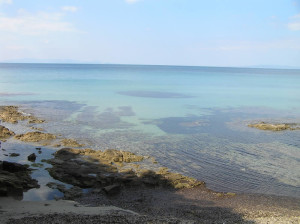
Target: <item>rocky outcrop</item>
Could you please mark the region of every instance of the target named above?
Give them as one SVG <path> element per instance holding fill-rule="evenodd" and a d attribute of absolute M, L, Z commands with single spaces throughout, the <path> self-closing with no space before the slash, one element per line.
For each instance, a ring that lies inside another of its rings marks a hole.
<path fill-rule="evenodd" d="M 67 147 L 82 147 L 85 145 L 83 144 L 79 144 L 76 140 L 72 139 L 62 139 L 58 145 L 55 146 L 60 147 L 62 146 Z"/>
<path fill-rule="evenodd" d="M 5 140 L 15 135 L 15 133 L 11 131 L 7 128 L 1 125 L 0 126 L 0 140 Z"/>
<path fill-rule="evenodd" d="M 22 141 L 27 142 L 37 142 L 44 143 L 44 145 L 47 145 L 51 143 L 51 141 L 56 139 L 56 136 L 52 134 L 48 133 L 44 133 L 36 131 L 37 132 L 29 132 L 25 134 L 16 135 L 15 138 Z"/>
<path fill-rule="evenodd" d="M 292 123 L 271 123 L 259 122 L 261 123 L 249 124 L 248 127 L 251 127 L 256 128 L 262 130 L 278 131 L 291 130 L 300 130 L 300 124 Z"/>
<path fill-rule="evenodd" d="M 181 175 L 181 174 L 169 172 L 167 168 L 162 168 L 156 171 L 145 169 L 140 169 L 136 162 L 141 162 L 145 157 L 137 155 L 133 153 L 125 151 L 113 150 L 98 151 L 90 149 L 77 149 L 65 148 L 56 152 L 53 159 L 47 160 L 53 167 L 48 169 L 49 173 L 54 179 L 83 188 L 95 188 L 102 189 L 108 194 L 114 194 L 119 191 L 122 187 L 131 186 L 158 186 L 176 188 L 190 188 L 201 185 L 205 183 L 192 178 Z"/>
<path fill-rule="evenodd" d="M 28 169 L 28 166 L 16 163 L 13 163 L 5 161 L 0 161 L 0 196 L 7 196 L 22 197 L 23 193 L 24 192 L 32 188 L 38 188 L 39 186 L 36 180 L 32 179 L 30 176 L 31 171 L 32 170 Z"/>
<path fill-rule="evenodd" d="M 30 115 L 25 115 L 24 113 L 20 112 L 19 111 L 17 106 L 0 106 L 0 120 L 10 123 L 18 123 L 18 121 L 21 121 L 28 120 L 28 123 L 42 123 L 46 121 L 44 120 L 39 119 L 34 116 Z"/>
<path fill-rule="evenodd" d="M 36 158 L 36 157 L 35 153 L 30 154 L 27 158 L 29 160 L 27 161 L 35 162 Z"/>

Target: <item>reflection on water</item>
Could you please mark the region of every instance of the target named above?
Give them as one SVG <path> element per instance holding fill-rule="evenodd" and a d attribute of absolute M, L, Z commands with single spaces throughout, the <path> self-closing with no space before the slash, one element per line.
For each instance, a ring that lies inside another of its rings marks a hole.
<path fill-rule="evenodd" d="M 53 190 L 45 185 L 49 182 L 54 182 L 62 184 L 60 181 L 55 180 L 51 177 L 46 169 L 52 166 L 40 160 L 44 159 L 48 159 L 55 150 L 44 147 L 41 148 L 41 153 L 39 153 L 35 146 L 27 144 L 22 144 L 15 142 L 10 141 L 8 142 L 2 142 L 0 149 L 0 160 L 4 160 L 12 162 L 15 162 L 23 164 L 29 164 L 31 169 L 33 170 L 31 176 L 38 181 L 40 188 L 36 189 L 31 189 L 23 193 L 23 197 L 19 198 L 26 201 L 28 200 L 32 201 L 49 200 L 53 199 L 57 197 L 61 197 L 64 195 L 57 190 Z M 32 153 L 34 153 L 38 156 L 35 162 L 29 162 L 26 157 Z M 16 158 L 8 156 L 8 152 L 20 154 Z M 36 167 L 35 164 L 39 164 L 39 167 Z M 70 185 L 65 185 L 68 187 Z"/>

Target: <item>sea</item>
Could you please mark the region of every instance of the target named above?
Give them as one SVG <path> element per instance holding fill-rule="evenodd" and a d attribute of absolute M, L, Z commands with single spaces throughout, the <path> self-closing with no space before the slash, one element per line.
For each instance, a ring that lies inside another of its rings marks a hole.
<path fill-rule="evenodd" d="M 300 197 L 300 130 L 272 132 L 248 127 L 248 124 L 259 122 L 300 123 L 300 69 L 279 69 L 179 66 L 92 64 L 25 64 L 3 63 L 0 66 L 0 105 L 19 105 L 24 112 L 46 119 L 47 123 L 43 124 L 43 128 L 49 132 L 68 138 L 74 138 L 88 147 L 99 150 L 112 149 L 120 149 L 155 158 L 159 166 L 168 167 L 171 171 L 176 172 L 205 181 L 208 188 L 216 191 L 227 192 L 265 194 L 295 197 Z M 33 146 L 11 140 L 1 146 L 22 152 L 35 150 Z M 24 199 L 41 200 L 43 194 L 50 194 L 44 186 L 38 194 L 31 190 Z M 47 172 L 43 167 L 34 176 L 39 177 L 40 183 L 46 183 L 49 179 Z M 8 160 L 26 163 L 26 157 L 12 158 L 5 156 L 5 151 L 0 151 L 0 160 Z M 24 133 L 25 126 L 4 124 L 18 133 Z M 49 158 L 55 149 L 51 148 L 48 154 Z"/>

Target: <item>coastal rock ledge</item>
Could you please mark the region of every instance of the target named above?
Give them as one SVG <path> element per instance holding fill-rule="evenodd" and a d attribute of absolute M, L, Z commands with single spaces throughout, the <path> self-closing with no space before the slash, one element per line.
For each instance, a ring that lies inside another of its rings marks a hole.
<path fill-rule="evenodd" d="M 300 130 L 300 124 L 294 123 L 274 123 L 258 122 L 260 123 L 249 124 L 248 127 L 256 128 L 262 130 L 278 131 L 291 130 Z"/>
<path fill-rule="evenodd" d="M 141 169 L 138 163 L 144 160 L 143 156 L 136 155 L 130 152 L 111 149 L 103 151 L 88 149 L 81 149 L 63 148 L 56 152 L 53 159 L 47 160 L 53 167 L 48 169 L 49 173 L 53 178 L 69 184 L 83 188 L 88 188 L 101 189 L 109 194 L 111 192 L 116 193 L 124 187 L 129 186 L 153 186 L 168 187 L 177 189 L 182 188 L 191 188 L 197 186 L 205 186 L 205 183 L 192 178 L 181 175 L 181 174 L 169 172 L 167 168 L 163 167 L 159 168 L 157 171 L 146 169 Z"/>
<path fill-rule="evenodd" d="M 28 123 L 31 124 L 36 123 L 36 124 L 45 122 L 45 120 L 39 119 L 37 117 L 30 115 L 26 115 L 25 113 L 21 112 L 19 112 L 19 108 L 16 106 L 0 106 L 0 120 L 4 121 L 5 122 L 12 123 L 14 124 L 19 122 L 17 121 L 21 121 L 28 120 Z"/>

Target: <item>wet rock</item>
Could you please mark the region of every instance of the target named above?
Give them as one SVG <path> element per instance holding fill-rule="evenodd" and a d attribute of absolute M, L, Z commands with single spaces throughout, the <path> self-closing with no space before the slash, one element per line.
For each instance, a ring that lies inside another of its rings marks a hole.
<path fill-rule="evenodd" d="M 10 152 L 9 157 L 17 157 L 21 155 L 18 153 L 11 153 Z"/>
<path fill-rule="evenodd" d="M 52 189 L 56 189 L 63 193 L 64 195 L 63 199 L 69 200 L 83 196 L 82 195 L 82 189 L 78 187 L 74 186 L 70 188 L 69 189 L 65 187 L 65 185 L 52 182 L 50 182 L 45 185 Z"/>
<path fill-rule="evenodd" d="M 31 127 L 30 126 L 31 129 L 39 131 L 44 131 L 44 129 L 43 128 Z"/>
<path fill-rule="evenodd" d="M 198 186 L 205 186 L 205 182 L 201 181 L 198 181 L 197 179 L 190 177 L 185 176 L 178 173 L 173 173 L 168 171 L 168 168 L 164 167 L 161 167 L 157 173 L 157 174 L 162 175 L 165 179 L 167 184 L 168 184 L 177 189 L 186 188 L 192 188 Z"/>
<path fill-rule="evenodd" d="M 121 189 L 121 185 L 117 184 L 112 184 L 114 185 L 110 185 L 103 188 L 103 190 L 106 194 L 110 195 L 114 195 L 120 193 Z"/>
<path fill-rule="evenodd" d="M 44 165 L 41 163 L 34 163 L 30 165 L 33 167 L 42 168 Z"/>
<path fill-rule="evenodd" d="M 108 163 L 115 163 L 120 162 L 118 163 L 126 162 L 124 163 L 139 162 L 141 161 L 145 158 L 142 156 L 136 155 L 133 153 L 126 151 L 122 151 L 111 149 L 110 149 L 103 151 L 89 150 L 85 151 L 84 154 L 85 155 L 91 156 L 93 158 L 98 159 L 102 161 L 104 161 Z"/>
<path fill-rule="evenodd" d="M 192 188 L 200 185 L 204 185 L 204 182 L 198 181 L 196 179 L 184 176 L 180 174 L 169 172 L 167 168 L 161 168 L 156 172 L 152 170 L 144 169 L 139 169 L 139 165 L 134 169 L 128 165 L 138 165 L 130 162 L 142 161 L 145 157 L 136 155 L 132 153 L 123 151 L 113 150 L 98 151 L 90 149 L 79 149 L 63 148 L 55 153 L 54 158 L 47 161 L 52 164 L 52 168 L 47 169 L 53 178 L 69 184 L 85 188 L 104 188 L 111 189 L 107 186 L 121 185 L 119 186 L 153 186 L 151 187 L 159 186 L 175 188 Z M 119 164 L 126 164 L 125 168 Z"/>
<path fill-rule="evenodd" d="M 259 122 L 261 123 L 249 124 L 248 127 L 258 128 L 256 129 L 265 130 L 276 131 L 293 130 L 300 130 L 300 124 L 290 123 L 271 123 Z"/>
<path fill-rule="evenodd" d="M 23 193 L 24 192 L 32 188 L 38 188 L 39 186 L 36 180 L 32 179 L 30 176 L 31 171 L 32 170 L 28 169 L 28 166 L 16 163 L 13 163 L 5 161 L 0 161 L 0 196 L 7 196 L 22 197 Z"/>
<path fill-rule="evenodd" d="M 61 140 L 59 145 L 61 145 L 65 147 L 82 147 L 85 145 L 83 144 L 79 144 L 76 140 L 72 139 L 64 139 L 62 140 Z"/>
<path fill-rule="evenodd" d="M 27 158 L 29 160 L 27 161 L 35 162 L 36 158 L 36 157 L 35 153 L 30 154 Z"/>
<path fill-rule="evenodd" d="M 56 139 L 56 136 L 52 134 L 48 133 L 44 133 L 36 131 L 37 132 L 29 132 L 25 134 L 16 135 L 15 138 L 22 141 L 27 142 L 40 142 L 47 145 L 50 144 L 51 141 Z"/>
<path fill-rule="evenodd" d="M 11 131 L 7 128 L 1 125 L 0 126 L 0 140 L 4 140 L 9 138 L 15 135 L 15 133 Z"/>
<path fill-rule="evenodd" d="M 42 153 L 41 148 L 36 148 L 36 149 L 40 155 Z"/>
<path fill-rule="evenodd" d="M 27 171 L 29 166 L 28 165 L 24 165 L 16 163 L 4 161 L 0 161 L 0 163 L 2 170 L 14 173 L 14 172 L 18 172 Z"/>
<path fill-rule="evenodd" d="M 35 118 L 37 117 L 31 116 L 27 116 L 28 122 L 30 124 L 38 124 L 46 122 L 44 121 L 46 120 Z"/>

